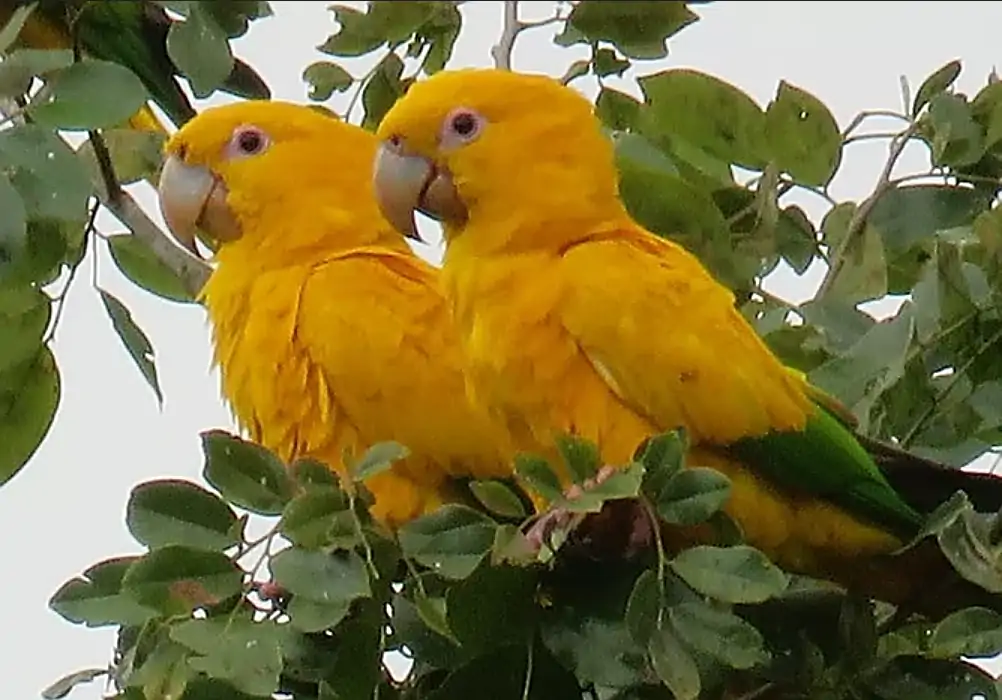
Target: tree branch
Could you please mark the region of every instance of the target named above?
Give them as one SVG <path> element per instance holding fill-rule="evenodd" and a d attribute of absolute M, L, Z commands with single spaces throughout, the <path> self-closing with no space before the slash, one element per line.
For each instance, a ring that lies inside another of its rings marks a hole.
<path fill-rule="evenodd" d="M 518 0 L 504 0 L 503 30 L 498 42 L 490 51 L 496 68 L 506 70 L 511 70 L 511 63 L 514 46 L 517 36 L 526 27 L 518 20 Z"/>
<path fill-rule="evenodd" d="M 893 170 L 910 139 L 917 132 L 917 124 L 912 124 L 906 129 L 891 143 L 888 158 L 879 176 L 873 192 L 854 212 L 838 247 L 830 257 L 831 263 L 818 292 L 818 298 L 823 297 L 830 290 L 841 270 L 856 238 L 862 234 L 869 215 L 880 198 L 894 186 L 891 177 Z"/>

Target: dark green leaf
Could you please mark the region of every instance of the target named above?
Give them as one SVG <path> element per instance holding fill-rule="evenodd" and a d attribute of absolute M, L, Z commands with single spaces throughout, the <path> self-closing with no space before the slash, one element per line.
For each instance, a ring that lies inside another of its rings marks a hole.
<path fill-rule="evenodd" d="M 145 700 L 146 694 L 155 697 L 179 697 L 185 692 L 188 682 L 195 674 L 187 663 L 188 651 L 182 646 L 163 638 L 142 660 L 140 666 L 126 678 L 126 693 L 138 691 L 139 697 L 133 694 L 126 700 Z M 135 646 L 129 652 L 135 662 Z"/>
<path fill-rule="evenodd" d="M 198 2 L 189 4 L 189 12 L 185 21 L 172 23 L 166 39 L 167 53 L 178 69 L 189 79 L 195 98 L 205 98 L 221 86 L 233 70 L 234 61 L 226 34 L 211 13 Z"/>
<path fill-rule="evenodd" d="M 931 654 L 940 658 L 949 658 L 962 656 L 980 658 L 994 657 L 1002 651 L 1002 615 L 986 608 L 968 608 L 953 613 L 937 624 L 928 643 Z"/>
<path fill-rule="evenodd" d="M 82 576 L 67 581 L 49 600 L 49 607 L 68 621 L 93 627 L 111 625 L 138 625 L 155 616 L 156 611 L 140 604 L 130 596 L 122 592 L 122 579 L 129 567 L 139 557 L 120 557 L 99 562 L 83 572 Z"/>
<path fill-rule="evenodd" d="M 341 5 L 330 6 L 341 28 L 318 49 L 335 56 L 357 56 L 365 54 L 384 44 L 396 45 L 406 40 L 431 19 L 438 3 L 428 2 L 372 2 L 366 13 Z"/>
<path fill-rule="evenodd" d="M 23 256 L 28 245 L 26 211 L 21 196 L 4 173 L 0 171 L 0 211 L 5 212 L 0 219 L 0 279 L 5 278 L 7 268 L 18 261 Z"/>
<path fill-rule="evenodd" d="M 271 559 L 270 565 L 275 581 L 297 597 L 318 603 L 330 605 L 346 605 L 359 598 L 370 596 L 371 590 L 368 575 L 364 561 L 354 551 L 334 553 L 305 550 L 293 547 L 281 551 Z"/>
<path fill-rule="evenodd" d="M 480 480 L 469 483 L 469 488 L 478 501 L 489 510 L 501 516 L 511 518 L 523 518 L 527 515 L 524 507 L 520 499 L 510 488 L 500 481 L 492 480 Z"/>
<path fill-rule="evenodd" d="M 23 199 L 29 219 L 50 219 L 83 223 L 87 217 L 87 202 L 92 192 L 91 182 L 84 168 L 68 145 L 51 131 L 35 125 L 23 125 L 0 131 L 0 169 L 4 169 Z"/>
<path fill-rule="evenodd" d="M 595 113 L 604 124 L 611 129 L 619 131 L 626 131 L 632 129 L 637 120 L 640 112 L 641 103 L 631 96 L 611 88 L 603 87 L 596 100 Z M 624 139 L 621 135 L 616 141 L 617 151 L 622 148 L 621 144 Z M 677 172 L 672 164 L 671 169 L 672 174 Z M 667 159 L 663 154 L 659 154 L 663 158 Z"/>
<path fill-rule="evenodd" d="M 694 649 L 710 656 L 735 669 L 746 669 L 767 663 L 770 657 L 764 646 L 764 639 L 757 629 L 732 613 L 711 607 L 704 603 L 683 603 L 669 608 L 669 615 L 673 629 L 680 639 Z"/>
<path fill-rule="evenodd" d="M 880 233 L 887 248 L 893 251 L 904 250 L 931 237 L 941 231 L 970 225 L 976 216 L 984 210 L 989 201 L 985 194 L 974 189 L 961 188 L 949 185 L 926 184 L 892 188 L 879 198 L 869 217 L 869 221 Z"/>
<path fill-rule="evenodd" d="M 571 435 L 559 435 L 556 441 L 557 449 L 574 482 L 580 484 L 596 475 L 601 465 L 601 457 L 597 445 L 590 441 Z"/>
<path fill-rule="evenodd" d="M 393 105 L 398 98 L 404 94 L 405 88 L 401 78 L 403 67 L 403 61 L 395 54 L 389 53 L 380 63 L 367 83 L 362 94 L 362 101 L 365 113 L 363 127 L 371 130 L 375 129 L 385 114 Z"/>
<path fill-rule="evenodd" d="M 0 374 L 28 360 L 39 351 L 42 339 L 50 321 L 52 305 L 49 297 L 35 287 L 26 286 L 8 287 L 0 286 Z"/>
<path fill-rule="evenodd" d="M 935 96 L 929 106 L 929 122 L 932 128 L 932 146 L 933 164 L 939 166 L 962 167 L 972 165 L 980 160 L 984 154 L 986 146 L 984 132 L 981 126 L 973 119 L 971 107 L 963 97 L 945 93 Z"/>
<path fill-rule="evenodd" d="M 704 522 L 724 505 L 730 496 L 731 490 L 731 482 L 725 475 L 711 468 L 697 467 L 688 467 L 674 474 L 659 492 L 654 502 L 657 512 L 666 522 L 678 525 L 694 525 Z"/>
<path fill-rule="evenodd" d="M 518 454 L 515 459 L 515 473 L 525 484 L 529 490 L 534 492 L 546 500 L 551 502 L 563 498 L 563 490 L 559 478 L 550 465 L 544 458 L 526 454 Z"/>
<path fill-rule="evenodd" d="M 845 305 L 853 305 L 860 302 L 884 297 L 888 290 L 888 272 L 883 232 L 870 222 L 863 224 L 861 229 L 855 229 L 851 240 L 844 249 L 840 248 L 856 210 L 856 204 L 844 202 L 829 210 L 822 223 L 823 239 L 831 251 L 844 250 L 842 257 L 843 263 L 823 299 L 834 299 Z"/>
<path fill-rule="evenodd" d="M 698 20 L 698 16 L 691 12 L 684 2 L 638 1 L 599 2 L 594 0 L 585 0 L 576 4 L 568 17 L 566 30 L 554 40 L 559 44 L 566 45 L 584 40 L 591 41 L 606 41 L 614 45 L 627 57 L 641 59 L 652 59 L 663 58 L 668 54 L 667 39 L 688 25 Z"/>
<path fill-rule="evenodd" d="M 316 101 L 324 101 L 330 98 L 334 92 L 344 92 L 353 84 L 354 79 L 349 72 L 336 63 L 325 61 L 318 61 L 309 65 L 302 73 L 302 78 L 307 84 L 309 88 L 308 95 L 309 99 Z"/>
<path fill-rule="evenodd" d="M 334 12 L 336 20 L 340 26 L 339 30 L 321 45 L 317 47 L 320 51 L 335 56 L 358 56 L 366 54 L 385 43 L 386 39 L 371 28 L 366 13 L 350 7 L 339 5 L 332 5 L 329 9 Z"/>
<path fill-rule="evenodd" d="M 454 643 L 458 644 L 448 622 L 447 602 L 445 598 L 424 596 L 419 591 L 415 598 L 415 609 L 418 616 L 427 628 L 448 639 Z"/>
<path fill-rule="evenodd" d="M 289 469 L 289 473 L 300 486 L 307 490 L 315 489 L 324 490 L 331 488 L 340 490 L 340 482 L 336 473 L 322 462 L 311 459 L 301 459 L 294 462 Z"/>
<path fill-rule="evenodd" d="M 535 600 L 537 577 L 535 572 L 527 568 L 507 566 L 495 567 L 479 566 L 471 576 L 448 590 L 446 607 L 449 628 L 467 656 L 479 655 L 508 644 L 519 644 L 532 636 L 538 611 Z"/>
<path fill-rule="evenodd" d="M 646 647 L 657 627 L 657 620 L 663 606 L 662 598 L 657 575 L 654 570 L 649 569 L 642 572 L 637 578 L 627 603 L 625 621 L 631 636 L 635 642 Z"/>
<path fill-rule="evenodd" d="M 49 82 L 48 98 L 43 101 L 33 100 L 29 107 L 29 113 L 37 124 L 53 128 L 71 130 L 84 130 L 115 126 L 131 117 L 148 100 L 148 93 L 139 78 L 131 71 L 118 63 L 96 60 L 86 60 L 72 65 L 58 72 Z"/>
<path fill-rule="evenodd" d="M 684 649 L 674 634 L 667 629 L 653 631 L 648 647 L 652 665 L 657 675 L 671 691 L 677 700 L 697 700 L 701 691 L 701 683 L 698 669 L 690 654 Z"/>
<path fill-rule="evenodd" d="M 121 581 L 123 590 L 144 606 L 156 609 L 167 615 L 185 614 L 196 608 L 218 603 L 241 591 L 242 571 L 224 554 L 175 545 L 169 545 L 149 552 L 131 565 Z"/>
<path fill-rule="evenodd" d="M 6 55 L 0 65 L 0 95 L 15 98 L 21 97 L 27 93 L 34 77 L 41 77 L 69 66 L 73 64 L 73 52 L 68 49 L 43 49 L 19 48 Z"/>
<path fill-rule="evenodd" d="M 294 597 L 287 606 L 287 610 L 292 626 L 306 633 L 320 632 L 324 630 L 333 628 L 341 622 L 348 614 L 352 604 L 347 601 L 324 602 L 316 601 L 301 597 Z"/>
<path fill-rule="evenodd" d="M 498 524 L 485 515 L 465 506 L 449 504 L 440 509 L 409 522 L 399 530 L 398 535 L 403 554 L 426 566 L 442 577 L 452 579 L 464 579 L 472 573 L 492 547 Z"/>
<path fill-rule="evenodd" d="M 285 507 L 279 527 L 282 533 L 298 546 L 309 549 L 315 549 L 335 545 L 335 532 L 351 531 L 352 518 L 347 495 L 339 489 L 329 488 L 314 488 L 293 498 Z M 357 536 L 350 542 L 336 542 L 340 546 L 352 546 L 357 543 Z"/>
<path fill-rule="evenodd" d="M 76 686 L 91 682 L 109 674 L 108 668 L 91 668 L 74 672 L 61 678 L 43 690 L 40 696 L 45 700 L 57 700 L 68 695 Z"/>
<path fill-rule="evenodd" d="M 811 186 L 824 186 L 831 180 L 838 167 L 841 158 L 842 138 L 837 124 L 832 114 L 822 102 L 809 93 L 784 81 L 780 81 L 776 96 L 768 106 L 765 117 L 766 136 L 772 157 L 781 170 L 789 174 L 796 182 Z"/>
<path fill-rule="evenodd" d="M 621 76 L 631 65 L 630 61 L 619 57 L 614 50 L 607 48 L 600 48 L 595 51 L 592 60 L 592 64 L 595 74 L 600 77 L 611 75 Z"/>
<path fill-rule="evenodd" d="M 730 603 L 759 603 L 783 593 L 789 582 L 789 577 L 774 565 L 759 550 L 743 545 L 731 547 L 698 546 L 680 552 L 670 563 L 672 570 L 697 592 Z"/>
<path fill-rule="evenodd" d="M 150 247 L 135 235 L 120 234 L 107 237 L 112 258 L 126 277 L 142 288 L 160 297 L 182 303 L 194 302 L 194 297 L 189 293 L 184 283 L 174 270 L 156 256 Z"/>
<path fill-rule="evenodd" d="M 749 96 L 732 85 L 712 76 L 688 69 L 671 69 L 637 79 L 649 105 L 648 113 L 651 131 L 671 137 L 678 137 L 722 160 L 753 169 L 761 169 L 764 165 L 766 120 L 764 112 Z"/>
<path fill-rule="evenodd" d="M 101 136 L 108 150 L 114 172 L 119 183 L 125 185 L 144 179 L 155 184 L 162 160 L 162 151 L 166 136 L 162 133 L 126 128 L 102 129 Z M 103 176 L 100 170 L 90 138 L 77 149 L 78 157 L 87 169 L 92 180 L 101 181 Z"/>
<path fill-rule="evenodd" d="M 48 432 L 54 418 L 61 394 L 61 377 L 54 357 L 48 346 L 41 346 L 35 356 L 0 372 L 0 485 L 8 481 L 25 465 L 35 452 Z"/>
<path fill-rule="evenodd" d="M 236 515 L 219 497 L 191 482 L 170 479 L 145 482 L 133 488 L 126 510 L 126 523 L 133 536 L 140 542 L 152 548 L 175 544 L 210 550 L 223 550 L 236 545 L 240 541 L 236 529 L 238 522 Z"/>
<path fill-rule="evenodd" d="M 427 75 L 431 75 L 443 69 L 452 55 L 455 43 L 458 38 L 462 24 L 462 16 L 456 4 L 452 2 L 434 2 L 430 19 L 417 31 L 416 36 L 428 45 L 421 67 Z"/>
<path fill-rule="evenodd" d="M 240 691 L 257 696 L 269 696 L 278 689 L 279 676 L 283 667 L 281 649 L 283 630 L 273 621 L 253 622 L 246 620 L 229 620 L 224 618 L 188 620 L 171 628 L 170 637 L 200 655 L 189 657 L 188 662 L 191 667 L 213 678 L 227 681 Z"/>
<path fill-rule="evenodd" d="M 201 434 L 205 462 L 203 474 L 207 482 L 219 491 L 225 499 L 242 508 L 263 515 L 280 515 L 286 504 L 292 499 L 294 485 L 284 465 L 273 453 L 258 445 L 220 431 L 207 431 Z"/>
<path fill-rule="evenodd" d="M 240 692 L 229 683 L 212 678 L 196 676 L 188 682 L 184 691 L 183 700 L 254 700 L 255 696 Z M 115 700 L 145 700 L 139 697 L 134 698 L 128 697 Z"/>
<path fill-rule="evenodd" d="M 777 251 L 793 269 L 799 275 L 804 274 L 817 255 L 818 251 L 816 232 L 811 221 L 800 207 L 796 205 L 789 205 L 782 210 L 776 229 L 776 241 Z"/>
<path fill-rule="evenodd" d="M 921 109 L 926 105 L 936 96 L 944 92 L 955 82 L 961 71 L 961 63 L 957 60 L 953 60 L 942 66 L 926 78 L 920 86 L 915 96 L 912 108 L 912 116 L 917 116 Z"/>
<path fill-rule="evenodd" d="M 393 441 L 386 441 L 377 443 L 368 448 L 361 458 L 351 469 L 353 481 L 362 481 L 390 469 L 394 462 L 406 458 L 410 453 L 406 447 Z"/>
<path fill-rule="evenodd" d="M 163 396 L 160 388 L 153 347 L 145 333 L 136 323 L 127 307 L 115 297 L 104 290 L 99 288 L 100 297 L 111 320 L 115 331 L 123 343 L 133 361 L 156 396 L 159 404 L 163 404 Z"/>

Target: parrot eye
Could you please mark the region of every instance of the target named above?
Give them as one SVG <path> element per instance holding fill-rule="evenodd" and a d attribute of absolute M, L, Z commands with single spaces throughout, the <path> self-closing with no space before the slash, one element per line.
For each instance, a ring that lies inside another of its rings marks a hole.
<path fill-rule="evenodd" d="M 461 108 L 454 109 L 446 118 L 441 139 L 442 146 L 447 147 L 455 146 L 475 140 L 479 135 L 486 121 L 480 114 L 468 108 Z"/>
<path fill-rule="evenodd" d="M 267 135 L 259 128 L 252 126 L 241 126 L 236 129 L 231 140 L 230 149 L 232 155 L 243 156 L 250 156 L 260 154 L 270 145 L 270 141 Z"/>

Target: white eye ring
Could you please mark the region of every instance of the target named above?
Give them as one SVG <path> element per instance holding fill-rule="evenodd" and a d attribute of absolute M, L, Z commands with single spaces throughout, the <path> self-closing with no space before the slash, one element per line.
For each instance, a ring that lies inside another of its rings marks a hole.
<path fill-rule="evenodd" d="M 441 145 L 445 147 L 453 147 L 474 141 L 481 133 L 486 122 L 483 116 L 474 110 L 464 107 L 460 107 L 451 111 L 445 118 L 441 138 Z"/>
<path fill-rule="evenodd" d="M 260 154 L 267 149 L 270 144 L 270 140 L 266 133 L 258 127 L 250 125 L 246 125 L 237 128 L 234 133 L 231 139 L 231 148 L 235 156 L 251 156 Z"/>

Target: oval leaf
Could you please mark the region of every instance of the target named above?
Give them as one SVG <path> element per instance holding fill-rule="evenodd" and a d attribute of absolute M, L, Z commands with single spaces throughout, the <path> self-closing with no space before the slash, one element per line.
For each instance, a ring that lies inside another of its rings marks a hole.
<path fill-rule="evenodd" d="M 111 320 L 115 331 L 124 345 L 133 361 L 154 393 L 161 406 L 163 402 L 163 396 L 160 388 L 153 347 L 147 335 L 136 323 L 127 307 L 114 296 L 104 290 L 99 288 L 100 297 Z"/>
<path fill-rule="evenodd" d="M 478 501 L 489 510 L 504 517 L 515 518 L 526 518 L 526 511 L 519 497 L 504 483 L 494 480 L 471 481 L 469 488 Z"/>
<path fill-rule="evenodd" d="M 122 589 L 145 606 L 156 609 L 166 615 L 185 614 L 198 607 L 215 604 L 241 592 L 243 572 L 226 555 L 177 545 L 170 545 L 150 552 L 133 563 L 126 572 L 122 581 Z"/>
<path fill-rule="evenodd" d="M 450 504 L 412 521 L 400 529 L 398 535 L 403 554 L 430 568 L 442 577 L 453 579 L 463 579 L 470 575 L 492 547 L 498 525 L 485 515 L 465 506 Z"/>
<path fill-rule="evenodd" d="M 99 60 L 84 60 L 61 70 L 51 79 L 46 92 L 50 98 L 40 103 L 36 100 L 30 104 L 29 111 L 36 123 L 56 129 L 71 130 L 87 130 L 113 126 L 125 121 L 144 105 L 149 96 L 141 80 L 127 68 L 117 63 Z"/>
<path fill-rule="evenodd" d="M 129 595 L 122 592 L 122 583 L 125 573 L 139 557 L 118 557 L 99 562 L 83 572 L 82 577 L 75 578 L 63 584 L 49 600 L 49 607 L 58 614 L 71 622 L 93 627 L 111 625 L 138 625 L 155 616 L 157 611 L 142 605 Z"/>
<path fill-rule="evenodd" d="M 669 609 L 669 618 L 678 637 L 692 648 L 710 656 L 735 669 L 748 669 L 768 662 L 770 657 L 765 648 L 763 636 L 751 625 L 730 612 L 713 608 L 703 603 L 682 603 Z"/>
<path fill-rule="evenodd" d="M 28 360 L 38 352 L 50 320 L 52 304 L 48 296 L 33 286 L 26 285 L 18 287 L 0 287 L 0 374 Z"/>
<path fill-rule="evenodd" d="M 666 630 L 655 630 L 647 647 L 652 665 L 657 675 L 669 689 L 677 700 L 695 700 L 700 696 L 701 686 L 699 671 L 692 657 L 682 646 L 673 633 Z"/>
<path fill-rule="evenodd" d="M 270 697 L 278 688 L 279 676 L 283 667 L 281 649 L 283 630 L 273 621 L 256 622 L 220 618 L 189 620 L 170 628 L 170 638 L 200 654 L 187 659 L 190 666 L 210 677 L 227 681 L 240 691 L 257 696 Z"/>
<path fill-rule="evenodd" d="M 523 481 L 528 490 L 534 492 L 547 501 L 555 501 L 563 498 L 563 490 L 559 478 L 546 459 L 534 455 L 520 454 L 515 457 L 514 468 L 519 479 Z"/>
<path fill-rule="evenodd" d="M 130 531 L 138 541 L 152 548 L 175 544 L 203 549 L 222 550 L 236 545 L 240 541 L 237 532 L 238 520 L 236 514 L 217 496 L 191 482 L 173 479 L 147 482 L 133 488 L 127 507 L 126 522 Z"/>
<path fill-rule="evenodd" d="M 279 527 L 281 532 L 299 547 L 314 549 L 334 545 L 334 532 L 352 531 L 352 527 L 342 527 L 350 524 L 353 516 L 347 495 L 341 490 L 333 488 L 314 488 L 293 498 L 284 509 Z M 356 537 L 348 545 L 356 544 Z"/>
<path fill-rule="evenodd" d="M 112 258 L 126 277 L 142 288 L 158 296 L 175 302 L 192 303 L 194 299 L 179 276 L 153 252 L 149 246 L 136 236 L 129 234 L 120 234 L 107 237 Z"/>
<path fill-rule="evenodd" d="M 0 131 L 0 168 L 7 170 L 11 181 L 21 196 L 29 219 L 51 219 L 84 223 L 87 217 L 87 203 L 93 189 L 86 170 L 64 140 L 49 130 L 35 125 L 19 125 Z"/>
<path fill-rule="evenodd" d="M 937 95 L 947 90 L 958 78 L 962 68 L 960 61 L 952 60 L 938 69 L 926 78 L 920 86 L 915 96 L 912 108 L 912 117 L 917 116 L 921 109 L 926 105 Z"/>
<path fill-rule="evenodd" d="M 772 158 L 779 168 L 790 175 L 796 182 L 810 186 L 825 186 L 832 179 L 840 162 L 842 150 L 842 137 L 834 117 L 825 105 L 812 94 L 781 80 L 776 96 L 768 106 L 765 118 L 766 136 Z"/>
<path fill-rule="evenodd" d="M 234 61 L 227 36 L 211 13 L 197 3 L 188 3 L 189 12 L 185 21 L 172 23 L 167 35 L 166 46 L 170 59 L 189 80 L 194 96 L 200 99 L 207 97 L 218 88 L 232 72 Z"/>
<path fill-rule="evenodd" d="M 249 511 L 263 515 L 279 515 L 293 496 L 294 484 L 284 465 L 273 453 L 258 445 L 220 431 L 208 431 L 201 434 L 204 459 L 203 475 L 207 482 L 219 491 L 226 500 Z"/>
<path fill-rule="evenodd" d="M 270 566 L 275 581 L 294 595 L 308 600 L 327 605 L 346 604 L 356 599 L 370 596 L 371 589 L 365 563 L 356 552 L 331 554 L 319 551 L 309 551 L 293 547 L 281 551 L 271 559 Z"/>
<path fill-rule="evenodd" d="M 782 593 L 789 583 L 789 577 L 769 561 L 762 552 L 751 547 L 740 545 L 731 547 L 698 546 L 683 551 L 670 562 L 671 569 L 692 588 L 698 592 L 728 603 L 759 603 Z"/>
<path fill-rule="evenodd" d="M 694 525 L 704 522 L 724 505 L 730 496 L 731 482 L 725 475 L 711 468 L 697 467 L 688 467 L 673 475 L 657 496 L 654 504 L 660 516 L 667 522 L 678 525 Z"/>
<path fill-rule="evenodd" d="M 989 609 L 974 607 L 954 612 L 936 625 L 928 644 L 930 653 L 939 658 L 952 658 L 963 656 L 978 658 L 986 658 L 995 656 L 1002 652 L 1002 615 Z"/>
<path fill-rule="evenodd" d="M 383 441 L 370 446 L 362 457 L 352 468 L 352 476 L 354 481 L 361 481 L 390 469 L 395 461 L 406 458 L 410 453 L 406 447 L 393 441 Z"/>
<path fill-rule="evenodd" d="M 0 373 L 0 485 L 10 480 L 31 458 L 49 431 L 57 409 L 61 393 L 61 380 L 54 356 L 48 346 L 42 346 L 36 356 Z"/>

